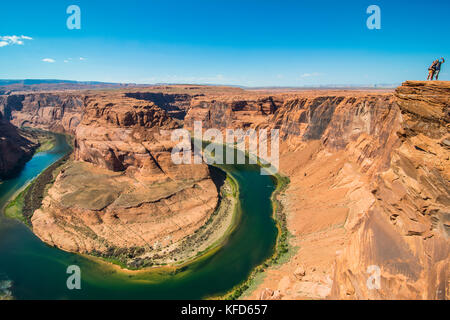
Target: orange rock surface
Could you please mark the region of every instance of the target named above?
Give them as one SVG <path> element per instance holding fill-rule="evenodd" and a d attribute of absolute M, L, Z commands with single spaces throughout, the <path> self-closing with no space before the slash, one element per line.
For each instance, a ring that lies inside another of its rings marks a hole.
<path fill-rule="evenodd" d="M 449 114 L 450 84 L 446 82 L 418 82 L 408 81 L 394 92 L 324 91 L 268 94 L 259 92 L 245 98 L 228 96 L 199 102 L 190 109 L 186 117 L 187 126 L 195 120 L 203 120 L 212 127 L 257 128 L 276 128 L 280 130 L 280 171 L 291 179 L 288 190 L 280 197 L 287 219 L 287 228 L 293 236 L 290 242 L 294 250 L 288 262 L 266 271 L 263 282 L 246 297 L 269 299 L 314 299 L 318 298 L 361 299 L 445 299 L 449 297 L 449 179 Z M 374 288 L 370 283 L 374 265 L 379 271 L 380 287 Z"/>
<path fill-rule="evenodd" d="M 205 128 L 268 128 L 280 130 L 280 172 L 291 179 L 287 190 L 279 197 L 285 215 L 291 248 L 287 262 L 267 269 L 256 289 L 245 293 L 247 298 L 284 299 L 449 299 L 449 285 L 450 131 L 450 83 L 441 81 L 407 81 L 393 92 L 378 90 L 245 90 L 237 88 L 194 86 L 157 86 L 145 88 L 130 88 L 105 92 L 80 92 L 84 115 L 77 128 L 66 124 L 71 115 L 60 117 L 61 112 L 42 106 L 28 111 L 12 110 L 12 118 L 17 124 L 28 119 L 33 126 L 48 126 L 31 114 L 51 114 L 63 130 L 76 132 L 75 163 L 61 172 L 33 219 L 33 230 L 44 240 L 67 250 L 89 252 L 96 250 L 107 252 L 118 247 L 136 250 L 142 247 L 152 248 L 182 238 L 203 224 L 217 203 L 217 192 L 210 179 L 206 166 L 174 166 L 169 159 L 173 142 L 158 129 L 192 128 L 194 121 L 201 120 Z M 374 269 L 379 275 L 379 286 L 373 286 Z"/>
<path fill-rule="evenodd" d="M 181 240 L 205 224 L 217 206 L 218 192 L 206 165 L 174 165 L 171 159 L 171 151 L 175 143 L 170 140 L 170 130 L 178 127 L 177 123 L 162 110 L 152 103 L 110 94 L 106 96 L 97 95 L 86 98 L 83 119 L 76 129 L 75 139 L 74 162 L 64 167 L 44 199 L 42 207 L 34 212 L 31 220 L 34 233 L 47 243 L 68 251 L 98 254 L 104 256 L 118 256 L 125 255 L 131 259 L 131 265 L 140 266 L 137 258 Z"/>

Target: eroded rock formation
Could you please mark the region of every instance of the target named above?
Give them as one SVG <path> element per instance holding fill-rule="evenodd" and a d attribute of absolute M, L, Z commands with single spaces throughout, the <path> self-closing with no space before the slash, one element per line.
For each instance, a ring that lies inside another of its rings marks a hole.
<path fill-rule="evenodd" d="M 263 283 L 249 296 L 253 298 L 280 299 L 340 298 L 345 299 L 449 299 L 449 228 L 450 86 L 447 81 L 419 82 L 408 81 L 394 92 L 368 91 L 331 91 L 273 92 L 194 86 L 170 86 L 92 94 L 47 100 L 27 95 L 13 97 L 13 107 L 2 113 L 18 125 L 26 124 L 54 130 L 47 119 L 57 120 L 58 128 L 67 132 L 76 132 L 75 162 L 62 170 L 32 220 L 34 230 L 43 240 L 66 250 L 115 255 L 117 251 L 145 258 L 156 248 L 178 241 L 205 223 L 217 202 L 217 193 L 206 166 L 174 166 L 170 160 L 171 140 L 163 131 L 183 126 L 191 129 L 195 120 L 203 121 L 203 128 L 271 128 L 280 130 L 280 172 L 290 177 L 289 187 L 279 199 L 283 206 L 292 249 L 289 261 L 276 268 L 268 268 Z M 69 123 L 76 105 L 82 100 L 85 114 L 79 125 Z M 64 113 L 56 107 L 62 101 L 68 101 Z M 380 283 L 371 282 L 379 274 Z"/>
<path fill-rule="evenodd" d="M 31 93 L 4 95 L 0 96 L 0 178 L 10 178 L 30 159 L 36 149 L 39 145 L 39 137 L 34 133 L 20 129 L 26 127 L 43 130 L 73 134 L 82 117 L 84 94 L 79 92 L 75 93 L 62 93 Z"/>
<path fill-rule="evenodd" d="M 73 134 L 81 119 L 83 107 L 83 93 L 37 93 L 35 94 L 19 94 L 11 95 L 9 98 L 14 100 L 14 103 L 9 103 L 9 113 L 10 122 L 18 127 L 29 127 L 42 129 L 55 132 L 61 132 Z"/>
<path fill-rule="evenodd" d="M 1 180 L 13 177 L 16 172 L 30 159 L 37 146 L 35 142 L 29 139 L 15 127 L 7 122 L 2 122 L 0 119 L 0 180 Z"/>
<path fill-rule="evenodd" d="M 321 298 L 365 299 L 444 299 L 449 297 L 449 190 L 449 113 L 450 85 L 445 82 L 407 82 L 394 93 L 364 92 L 306 92 L 298 94 L 279 94 L 274 97 L 255 92 L 249 100 L 263 101 L 271 97 L 272 101 L 281 100 L 281 105 L 276 103 L 273 112 L 261 112 L 253 107 L 253 114 L 242 112 L 236 105 L 236 99 L 226 98 L 200 102 L 192 107 L 186 117 L 186 125 L 200 119 L 215 128 L 276 128 L 280 130 L 280 171 L 290 177 L 291 183 L 281 200 L 287 217 L 287 228 L 294 235 L 290 244 L 298 249 L 289 262 L 276 269 L 269 269 L 263 283 L 250 297 L 266 297 L 268 292 L 279 292 L 284 299 Z M 380 286 L 368 284 L 379 271 Z M 303 270 L 299 279 L 298 269 Z"/>
<path fill-rule="evenodd" d="M 156 250 L 180 241 L 204 225 L 217 206 L 218 193 L 206 165 L 175 165 L 171 159 L 171 151 L 175 143 L 170 140 L 171 129 L 177 128 L 178 124 L 162 110 L 150 102 L 127 98 L 120 94 L 87 96 L 83 119 L 76 129 L 75 139 L 74 162 L 63 168 L 43 201 L 42 207 L 35 212 L 31 220 L 34 232 L 45 242 L 68 251 L 98 254 L 104 256 L 133 258 L 132 265 L 137 266 Z"/>
<path fill-rule="evenodd" d="M 31 157 L 38 146 L 38 142 L 37 139 L 28 133 L 21 130 L 10 124 L 8 119 L 10 114 L 9 107 L 10 104 L 14 103 L 14 98 L 7 96 L 0 96 L 0 180 L 13 177 Z"/>

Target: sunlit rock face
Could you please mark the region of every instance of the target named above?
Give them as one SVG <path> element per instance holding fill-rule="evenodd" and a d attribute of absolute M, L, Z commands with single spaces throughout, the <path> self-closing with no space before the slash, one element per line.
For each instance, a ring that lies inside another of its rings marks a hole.
<path fill-rule="evenodd" d="M 167 132 L 182 126 L 192 130 L 195 121 L 202 121 L 203 129 L 280 129 L 280 172 L 290 177 L 289 187 L 280 197 L 292 246 L 296 248 L 288 261 L 275 269 L 268 269 L 266 278 L 250 298 L 279 299 L 339 298 L 344 299 L 448 299 L 449 241 L 449 173 L 450 143 L 449 124 L 450 86 L 448 82 L 436 81 L 428 82 L 408 81 L 394 91 L 323 90 L 290 92 L 249 91 L 223 88 L 170 86 L 127 93 L 114 92 L 81 94 L 69 99 L 71 106 L 82 100 L 79 122 L 68 125 L 72 108 L 52 112 L 34 98 L 19 95 L 9 102 L 15 107 L 2 112 L 18 124 L 22 118 L 33 126 L 49 128 L 48 124 L 37 119 L 36 107 L 44 115 L 52 114 L 61 131 L 75 133 L 74 154 L 75 162 L 60 173 L 32 220 L 34 232 L 45 241 L 68 251 L 107 253 L 117 249 L 152 248 L 182 239 L 205 223 L 217 203 L 217 192 L 205 165 L 172 165 L 170 152 L 174 145 Z M 30 111 L 24 112 L 26 101 L 35 101 Z"/>
<path fill-rule="evenodd" d="M 373 144 L 370 149 L 374 150 L 378 148 L 378 153 L 387 155 L 386 162 L 377 171 L 370 171 L 370 190 L 375 201 L 354 224 L 351 230 L 348 246 L 337 260 L 332 295 L 342 298 L 405 299 L 448 299 L 448 279 L 450 244 L 448 239 L 450 194 L 449 181 L 450 174 L 449 147 L 446 142 L 449 137 L 449 127 L 450 85 L 444 82 L 407 82 L 395 90 L 391 112 L 399 113 L 399 120 L 394 123 L 387 121 L 390 117 L 378 117 L 380 124 L 392 128 L 390 134 L 382 134 L 383 131 L 377 131 L 372 135 L 381 137 L 379 143 Z M 380 287 L 376 290 L 367 285 L 368 277 L 367 268 L 372 265 L 378 266 L 380 270 Z M 368 157 L 366 151 L 361 157 L 363 163 Z"/>
<path fill-rule="evenodd" d="M 25 132 L 19 129 L 10 123 L 9 124 L 10 110 L 10 105 L 14 103 L 14 98 L 7 96 L 0 96 L 0 180 L 13 177 L 31 157 L 38 146 L 36 139 Z"/>
<path fill-rule="evenodd" d="M 11 95 L 10 99 L 14 98 L 9 104 L 10 122 L 18 127 L 29 127 L 42 129 L 56 132 L 60 132 L 73 134 L 77 126 L 81 120 L 84 102 L 84 93 L 68 93 L 62 92 L 60 93 L 45 93 L 17 94 Z"/>
<path fill-rule="evenodd" d="M 171 153 L 175 143 L 171 141 L 171 130 L 179 127 L 178 123 L 163 110 L 150 102 L 128 98 L 121 94 L 112 94 L 93 95 L 86 98 L 83 119 L 76 129 L 74 145 L 74 161 L 62 170 L 44 200 L 41 208 L 35 212 L 32 218 L 33 231 L 44 241 L 65 250 L 105 255 L 129 252 L 131 258 L 141 257 L 155 249 L 181 240 L 205 224 L 216 207 L 218 200 L 218 191 L 210 176 L 209 170 L 206 164 L 177 165 L 172 162 Z"/>
<path fill-rule="evenodd" d="M 251 298 L 266 297 L 267 288 L 278 293 L 277 298 L 407 299 L 448 299 L 449 241 L 449 172 L 450 142 L 449 127 L 450 85 L 446 81 L 421 82 L 407 81 L 393 92 L 369 91 L 342 91 L 328 90 L 270 94 L 254 92 L 239 96 L 203 97 L 193 101 L 185 119 L 186 126 L 193 127 L 194 121 L 203 121 L 204 127 L 229 128 L 271 128 L 280 130 L 280 171 L 290 177 L 291 183 L 281 199 L 287 216 L 287 226 L 293 236 L 291 244 L 300 248 L 290 261 L 275 271 L 269 270 L 265 281 Z M 368 284 L 369 276 L 379 274 L 379 289 Z M 300 280 L 294 272 L 299 268 L 306 271 Z M 265 107 L 261 107 L 266 101 L 272 101 Z"/>

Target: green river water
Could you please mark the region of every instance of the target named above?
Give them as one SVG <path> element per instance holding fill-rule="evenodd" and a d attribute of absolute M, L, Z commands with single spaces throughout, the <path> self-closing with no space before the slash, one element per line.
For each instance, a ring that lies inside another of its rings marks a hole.
<path fill-rule="evenodd" d="M 107 264 L 88 259 L 80 255 L 68 253 L 49 246 L 38 239 L 27 226 L 20 222 L 6 217 L 0 213 L 0 290 L 6 284 L 11 283 L 10 290 L 15 299 L 200 299 L 223 294 L 245 280 L 253 269 L 273 254 L 277 235 L 277 228 L 272 216 L 271 194 L 275 189 L 275 181 L 273 177 L 260 174 L 260 167 L 256 165 L 220 165 L 222 169 L 234 177 L 239 186 L 240 195 L 241 217 L 236 228 L 222 247 L 213 254 L 188 265 L 175 274 L 160 269 L 130 274 L 121 272 Z M 37 154 L 27 163 L 17 178 L 5 181 L 0 184 L 0 209 L 4 206 L 9 198 L 46 168 L 71 150 L 63 135 L 56 135 L 57 141 L 55 148 L 50 151 Z M 66 284 L 67 277 L 66 270 L 69 265 L 78 265 L 81 269 L 81 290 L 68 290 Z"/>

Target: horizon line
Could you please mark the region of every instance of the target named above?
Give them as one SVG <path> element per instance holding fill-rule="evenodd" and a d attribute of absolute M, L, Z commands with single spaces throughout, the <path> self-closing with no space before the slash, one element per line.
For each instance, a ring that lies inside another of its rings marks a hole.
<path fill-rule="evenodd" d="M 208 86 L 213 86 L 220 87 L 218 86 L 243 88 L 260 89 L 290 89 L 303 88 L 301 89 L 310 88 L 392 88 L 401 85 L 401 83 L 380 83 L 350 84 L 339 83 L 333 84 L 321 84 L 297 86 L 293 85 L 281 85 L 253 86 L 233 84 L 199 83 L 177 82 L 161 82 L 149 83 L 127 82 L 114 82 L 94 80 L 77 80 L 67 79 L 45 78 L 32 78 L 14 79 L 0 78 L 0 87 L 8 86 L 16 84 L 21 84 L 20 82 L 31 81 L 42 81 L 42 83 L 22 84 L 23 86 L 29 86 L 41 84 L 56 84 L 60 83 L 73 84 L 83 84 L 87 85 L 92 84 L 122 85 L 143 86 L 174 85 L 185 85 Z"/>

